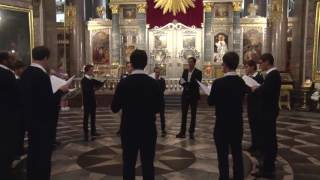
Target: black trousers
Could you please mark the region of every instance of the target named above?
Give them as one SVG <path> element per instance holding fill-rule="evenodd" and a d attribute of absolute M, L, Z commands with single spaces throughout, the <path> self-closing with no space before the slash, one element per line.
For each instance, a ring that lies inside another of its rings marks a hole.
<path fill-rule="evenodd" d="M 229 147 L 230 147 L 233 160 L 233 172 L 234 180 L 243 180 L 244 178 L 243 158 L 242 155 L 242 139 L 241 135 L 236 136 L 232 137 L 227 137 L 226 133 L 220 133 L 216 131 L 215 130 L 214 137 L 214 138 L 216 146 L 218 158 L 219 178 L 219 180 L 229 180 L 229 163 L 228 159 L 229 151 Z"/>
<path fill-rule="evenodd" d="M 165 117 L 165 106 L 163 105 L 160 110 L 160 116 L 161 128 L 162 132 L 165 131 L 166 126 Z"/>
<path fill-rule="evenodd" d="M 22 114 L 20 117 L 19 115 L 18 125 L 17 129 L 18 129 L 17 137 L 18 139 L 18 143 L 16 155 L 18 156 L 22 155 L 22 154 L 24 150 L 24 141 L 26 129 L 26 124 L 24 120 L 23 119 Z"/>
<path fill-rule="evenodd" d="M 137 138 L 133 137 L 128 137 L 128 135 L 122 134 L 121 137 L 123 153 L 123 180 L 135 180 L 135 167 L 137 159 L 138 152 L 140 153 L 142 168 L 143 179 L 146 180 L 153 180 L 155 179 L 154 168 L 154 164 L 153 164 L 155 156 L 156 138 L 156 133 L 153 134 L 149 136 Z"/>
<path fill-rule="evenodd" d="M 261 145 L 261 135 L 262 137 L 261 130 L 261 125 L 258 124 L 262 122 L 260 121 L 259 120 L 259 115 L 260 111 L 259 104 L 250 102 L 248 101 L 247 111 L 248 113 L 248 120 L 251 133 L 251 147 L 255 150 L 259 150 L 262 148 Z"/>
<path fill-rule="evenodd" d="M 84 105 L 84 115 L 83 124 L 83 128 L 85 135 L 88 135 L 88 126 L 89 116 L 91 120 L 91 122 L 90 120 L 91 130 L 91 134 L 95 134 L 96 132 L 96 124 L 95 126 L 96 118 L 96 106 L 95 104 L 91 105 L 92 104 L 88 105 Z"/>
<path fill-rule="evenodd" d="M 54 127 L 53 138 L 54 142 L 58 141 L 56 140 L 57 132 L 58 123 L 60 108 L 62 107 L 58 106 L 55 112 L 55 116 Z"/>
<path fill-rule="evenodd" d="M 181 105 L 182 111 L 182 120 L 180 133 L 185 134 L 186 132 L 187 117 L 189 106 L 191 107 L 191 121 L 189 131 L 190 134 L 193 134 L 195 132 L 196 122 L 196 117 L 198 101 L 197 99 L 191 99 L 182 97 Z"/>
<path fill-rule="evenodd" d="M 264 160 L 263 169 L 264 172 L 273 172 L 275 169 L 275 162 L 277 154 L 278 148 L 277 144 L 276 127 L 276 121 L 278 114 L 279 113 L 264 113 L 262 118 L 263 126 L 263 134 L 262 141 L 264 142 L 263 149 Z"/>
<path fill-rule="evenodd" d="M 35 180 L 39 179 L 44 180 L 50 180 L 51 166 L 52 145 L 53 143 L 53 133 L 54 129 L 55 128 L 52 127 L 48 128 L 34 128 L 29 130 L 28 133 L 29 138 L 28 139 L 29 146 L 28 147 L 27 168 L 27 180 Z"/>

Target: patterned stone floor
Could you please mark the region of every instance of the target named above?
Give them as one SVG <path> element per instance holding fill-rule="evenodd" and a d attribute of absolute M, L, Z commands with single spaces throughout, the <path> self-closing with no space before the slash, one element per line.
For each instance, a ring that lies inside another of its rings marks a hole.
<path fill-rule="evenodd" d="M 112 114 L 109 109 L 97 109 L 97 122 L 98 132 L 103 135 L 94 141 L 88 142 L 83 142 L 82 127 L 82 113 L 81 109 L 74 109 L 69 112 L 62 112 L 59 123 L 58 134 L 58 139 L 64 144 L 55 151 L 53 156 L 52 175 L 53 180 L 121 180 L 121 155 L 120 140 L 115 134 L 119 126 L 119 114 Z M 166 112 L 168 136 L 164 138 L 158 137 L 158 142 L 156 159 L 155 163 L 157 176 L 156 180 L 212 180 L 217 179 L 218 175 L 216 152 L 212 137 L 212 132 L 214 124 L 214 113 L 212 108 L 199 108 L 197 116 L 196 140 L 182 139 L 176 139 L 175 136 L 178 133 L 180 125 L 180 108 L 176 107 L 170 107 Z M 277 160 L 277 171 L 276 179 L 291 180 L 320 180 L 320 114 L 314 113 L 292 112 L 282 111 L 279 117 L 277 125 L 278 129 L 279 148 L 279 152 Z M 246 179 L 255 179 L 249 175 L 249 171 L 255 171 L 252 168 L 255 161 L 245 150 L 244 153 Z M 245 119 L 245 131 L 243 144 L 244 148 L 249 146 L 250 136 L 246 115 L 244 115 Z M 136 166 L 137 174 L 140 175 L 141 168 L 139 161 Z M 140 176 L 136 179 L 142 179 Z"/>

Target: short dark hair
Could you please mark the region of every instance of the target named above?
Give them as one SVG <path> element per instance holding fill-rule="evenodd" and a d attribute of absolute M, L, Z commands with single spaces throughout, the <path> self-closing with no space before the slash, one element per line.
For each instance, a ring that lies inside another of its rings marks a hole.
<path fill-rule="evenodd" d="M 189 57 L 188 60 L 192 60 L 195 64 L 196 62 L 196 58 L 194 57 Z"/>
<path fill-rule="evenodd" d="M 89 71 L 90 69 L 94 67 L 93 65 L 89 64 L 87 64 L 84 69 L 84 71 L 85 73 Z"/>
<path fill-rule="evenodd" d="M 9 60 L 10 59 L 10 55 L 9 52 L 5 51 L 0 51 L 0 63 L 1 63 L 6 60 Z"/>
<path fill-rule="evenodd" d="M 257 70 L 257 64 L 254 60 L 250 60 L 246 62 L 246 66 L 247 65 L 250 67 L 254 67 L 254 70 Z"/>
<path fill-rule="evenodd" d="M 17 60 L 14 65 L 14 70 L 15 70 L 26 67 L 26 64 L 19 60 Z"/>
<path fill-rule="evenodd" d="M 32 52 L 32 56 L 34 60 L 38 60 L 40 61 L 50 57 L 50 51 L 47 47 L 43 46 L 39 46 L 34 48 L 33 48 Z"/>
<path fill-rule="evenodd" d="M 136 69 L 144 69 L 147 64 L 148 57 L 147 56 L 146 52 L 143 50 L 135 49 L 137 50 L 134 50 L 130 56 L 130 63 L 131 63 L 133 68 Z"/>
<path fill-rule="evenodd" d="M 227 52 L 223 57 L 223 62 L 226 66 L 232 70 L 234 70 L 238 67 L 239 61 L 239 57 L 237 53 L 235 52 Z"/>
<path fill-rule="evenodd" d="M 275 64 L 274 63 L 274 58 L 272 54 L 270 53 L 266 53 L 264 54 L 259 58 L 263 61 L 261 62 L 267 62 L 271 65 Z"/>

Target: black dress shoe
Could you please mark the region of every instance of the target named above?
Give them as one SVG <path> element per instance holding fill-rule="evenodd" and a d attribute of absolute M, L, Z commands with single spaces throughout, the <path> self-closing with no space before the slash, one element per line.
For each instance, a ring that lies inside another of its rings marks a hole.
<path fill-rule="evenodd" d="M 85 135 L 84 137 L 84 141 L 87 142 L 89 141 L 89 139 L 88 135 Z"/>
<path fill-rule="evenodd" d="M 267 172 L 259 171 L 255 173 L 250 174 L 253 176 L 257 178 L 267 178 L 271 179 L 275 178 L 275 173 L 273 172 Z"/>
<path fill-rule="evenodd" d="M 186 134 L 180 133 L 176 135 L 176 138 L 185 138 L 186 136 L 184 135 Z"/>
<path fill-rule="evenodd" d="M 162 132 L 161 137 L 166 137 L 167 133 L 165 130 L 163 131 Z"/>
<path fill-rule="evenodd" d="M 191 133 L 190 132 L 189 137 L 192 141 L 193 140 L 195 139 L 194 135 L 195 134 Z"/>
<path fill-rule="evenodd" d="M 94 136 L 98 137 L 96 136 L 101 136 L 101 134 L 97 133 L 93 133 L 90 135 Z"/>
<path fill-rule="evenodd" d="M 61 144 L 61 142 L 59 141 L 54 141 L 53 145 L 54 143 L 54 146 L 60 146 Z"/>
<path fill-rule="evenodd" d="M 120 131 L 119 129 L 116 133 L 117 137 L 118 136 L 122 135 L 120 133 Z"/>

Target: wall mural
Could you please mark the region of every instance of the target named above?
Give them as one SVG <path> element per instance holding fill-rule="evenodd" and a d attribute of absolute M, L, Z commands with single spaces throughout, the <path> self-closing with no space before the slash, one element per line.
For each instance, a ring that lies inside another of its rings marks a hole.
<path fill-rule="evenodd" d="M 32 10 L 23 8 L 19 8 L 10 6 L 2 5 L 0 3 L 0 13 L 1 17 L 0 22 L 0 37 L 1 41 L 0 45 L 0 49 L 11 52 L 17 59 L 21 60 L 27 64 L 31 62 L 31 51 L 34 42 L 33 37 Z M 19 25 L 19 28 L 16 27 Z"/>
<path fill-rule="evenodd" d="M 108 34 L 104 32 L 99 32 L 95 34 L 92 39 L 92 44 L 93 50 L 92 48 L 93 62 L 95 64 L 109 64 L 110 62 L 110 58 L 109 39 L 109 34 Z"/>
<path fill-rule="evenodd" d="M 259 59 L 261 55 L 262 51 L 263 38 L 263 34 L 261 29 L 253 28 L 246 28 L 248 29 L 244 29 L 243 38 L 243 62 L 245 63 L 246 61 L 253 60 L 257 62 Z"/>

